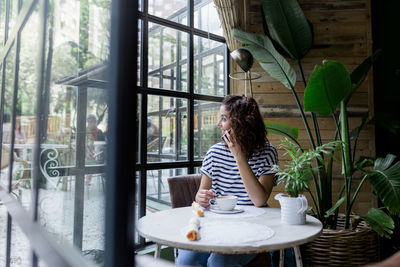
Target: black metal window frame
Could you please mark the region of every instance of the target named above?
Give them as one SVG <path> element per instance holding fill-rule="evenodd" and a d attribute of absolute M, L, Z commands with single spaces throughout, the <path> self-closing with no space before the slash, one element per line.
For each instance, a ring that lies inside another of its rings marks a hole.
<path fill-rule="evenodd" d="M 188 103 L 188 153 L 187 160 L 182 160 L 170 162 L 147 162 L 147 146 L 145 141 L 138 140 L 139 158 L 135 165 L 135 169 L 139 174 L 139 187 L 137 191 L 139 195 L 139 203 L 137 214 L 139 218 L 146 214 L 147 182 L 147 171 L 155 170 L 170 169 L 187 168 L 189 173 L 194 173 L 196 167 L 201 166 L 202 160 L 195 159 L 194 150 L 194 119 L 195 101 L 208 101 L 217 103 L 221 103 L 223 97 L 200 94 L 194 92 L 194 64 L 196 56 L 194 54 L 194 36 L 205 38 L 214 41 L 225 43 L 225 38 L 194 27 L 194 8 L 200 8 L 209 2 L 202 3 L 200 0 L 188 0 L 187 10 L 180 15 L 189 17 L 188 26 L 165 18 L 162 18 L 148 14 L 148 0 L 139 0 L 141 3 L 141 11 L 138 12 L 139 21 L 141 21 L 141 26 L 140 75 L 141 84 L 137 87 L 138 99 L 141 99 L 139 116 L 142 123 L 139 128 L 139 139 L 145 140 L 147 135 L 147 130 L 145 124 L 149 115 L 147 111 L 147 99 L 149 95 L 171 97 L 186 99 Z M 157 88 L 152 88 L 148 86 L 148 75 L 152 73 L 158 73 L 162 74 L 161 68 L 166 68 L 169 66 L 163 66 L 159 69 L 148 73 L 148 51 L 149 23 L 153 23 L 187 33 L 189 37 L 189 46 L 188 57 L 184 62 L 189 62 L 188 67 L 188 73 L 189 73 L 187 86 L 188 90 L 187 92 Z M 229 69 L 229 50 L 225 44 L 224 54 L 224 79 L 225 91 L 228 95 L 230 91 L 230 82 L 228 77 Z M 143 247 L 147 244 L 143 238 L 139 238 L 139 242 L 134 245 L 136 249 Z M 196 6 L 199 2 L 201 5 Z"/>

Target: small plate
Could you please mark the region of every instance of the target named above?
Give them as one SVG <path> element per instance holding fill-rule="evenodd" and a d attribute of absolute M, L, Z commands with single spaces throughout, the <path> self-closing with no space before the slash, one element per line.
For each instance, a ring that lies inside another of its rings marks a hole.
<path fill-rule="evenodd" d="M 238 206 L 236 207 L 232 210 L 227 211 L 221 210 L 217 208 L 210 207 L 210 211 L 215 213 L 224 214 L 234 214 L 244 212 L 244 209 L 242 207 L 238 207 Z"/>

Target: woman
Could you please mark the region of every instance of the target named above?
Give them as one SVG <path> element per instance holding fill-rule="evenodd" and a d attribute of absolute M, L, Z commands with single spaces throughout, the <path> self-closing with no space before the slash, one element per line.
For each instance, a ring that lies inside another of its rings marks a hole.
<path fill-rule="evenodd" d="M 200 187 L 196 195 L 196 200 L 202 207 L 207 207 L 211 199 L 215 196 L 227 194 L 238 196 L 238 205 L 253 205 L 259 207 L 265 206 L 275 183 L 275 176 L 271 169 L 272 165 L 277 164 L 278 160 L 276 148 L 266 139 L 266 130 L 256 101 L 251 97 L 228 95 L 224 99 L 220 108 L 220 118 L 218 125 L 221 129 L 222 138 L 223 142 L 213 145 L 207 153 L 200 170 L 202 174 Z M 202 253 L 184 250 L 179 250 L 177 264 L 183 265 L 218 266 L 243 266 L 252 260 L 256 255 L 252 254 L 234 255 L 226 255 L 211 253 Z"/>

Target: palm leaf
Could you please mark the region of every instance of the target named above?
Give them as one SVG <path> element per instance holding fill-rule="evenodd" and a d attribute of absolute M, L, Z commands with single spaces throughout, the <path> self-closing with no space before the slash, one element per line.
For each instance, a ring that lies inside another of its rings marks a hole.
<path fill-rule="evenodd" d="M 244 32 L 237 29 L 232 29 L 232 36 L 236 39 L 242 43 L 248 45 L 243 48 L 249 51 L 252 55 L 259 63 L 264 70 L 268 72 L 271 76 L 285 85 L 288 89 L 293 89 L 294 85 L 296 81 L 296 73 L 290 65 L 278 52 L 274 47 L 271 41 L 267 36 L 263 35 L 256 34 Z"/>
<path fill-rule="evenodd" d="M 304 56 L 311 48 L 313 36 L 311 28 L 297 1 L 298 0 L 287 0 L 283 1 L 279 0 L 261 0 L 263 12 L 270 36 L 274 40 L 289 54 L 292 59 L 298 60 L 304 57 Z"/>
<path fill-rule="evenodd" d="M 366 78 L 368 74 L 369 70 L 372 65 L 376 60 L 381 52 L 380 48 L 371 56 L 365 59 L 357 68 L 353 70 L 350 76 L 351 78 L 351 89 L 347 97 L 345 102 L 347 103 L 351 96 Z"/>
<path fill-rule="evenodd" d="M 326 212 L 325 217 L 328 217 L 332 215 L 333 213 L 334 215 L 335 210 L 340 207 L 340 206 L 346 199 L 346 197 L 341 197 L 335 204 L 334 206 L 327 211 Z"/>
<path fill-rule="evenodd" d="M 367 112 L 362 118 L 362 120 L 359 126 L 358 126 L 351 131 L 350 135 L 350 139 L 353 140 L 357 138 L 358 138 L 359 134 L 364 127 L 367 122 L 368 114 Z"/>
<path fill-rule="evenodd" d="M 360 217 L 369 224 L 374 231 L 378 233 L 381 237 L 385 237 L 390 239 L 390 236 L 393 232 L 394 227 L 394 222 L 392 218 L 380 209 L 375 208 L 371 208 L 366 215 L 361 215 Z"/>
<path fill-rule="evenodd" d="M 391 154 L 387 154 L 386 158 L 380 158 L 376 159 L 374 165 L 374 169 L 368 173 L 370 182 L 374 188 L 378 196 L 381 200 L 387 209 L 392 213 L 396 215 L 400 215 L 400 161 L 392 165 L 393 161 L 397 157 Z"/>
<path fill-rule="evenodd" d="M 307 85 L 304 95 L 304 110 L 314 112 L 323 115 L 331 115 L 336 109 L 339 104 L 348 94 L 350 90 L 350 76 L 345 66 L 341 62 L 330 60 L 327 61 L 323 60 L 323 66 L 316 66 Z"/>

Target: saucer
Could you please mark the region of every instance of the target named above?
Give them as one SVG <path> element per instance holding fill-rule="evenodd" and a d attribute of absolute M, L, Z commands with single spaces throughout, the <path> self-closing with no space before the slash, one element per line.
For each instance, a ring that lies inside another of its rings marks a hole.
<path fill-rule="evenodd" d="M 221 210 L 217 208 L 210 207 L 210 211 L 215 213 L 224 214 L 234 214 L 244 212 L 244 209 L 242 207 L 238 207 L 238 206 L 236 207 L 232 210 L 224 211 L 226 210 Z"/>

